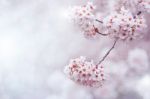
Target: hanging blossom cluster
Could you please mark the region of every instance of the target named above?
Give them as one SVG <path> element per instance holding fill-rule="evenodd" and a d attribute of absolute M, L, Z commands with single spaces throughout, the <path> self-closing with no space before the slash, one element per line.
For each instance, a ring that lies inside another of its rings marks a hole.
<path fill-rule="evenodd" d="M 146 12 L 150 13 L 150 1 L 148 0 L 138 0 L 137 4 L 138 10 L 142 12 Z"/>
<path fill-rule="evenodd" d="M 94 14 L 93 14 L 96 7 L 96 6 L 93 5 L 93 3 L 89 2 L 85 5 L 81 6 L 76 6 L 71 9 L 71 16 L 74 21 L 79 27 L 83 32 L 85 36 L 91 37 L 95 37 L 96 33 L 94 26 L 94 22 L 95 18 Z"/>
<path fill-rule="evenodd" d="M 131 40 L 141 37 L 143 35 L 143 31 L 146 27 L 146 23 L 144 17 L 142 16 L 137 16 L 139 15 L 133 16 L 130 11 L 127 10 L 123 7 L 122 7 L 120 12 L 118 13 L 116 12 L 110 15 L 104 19 L 104 26 L 106 27 L 106 31 L 105 32 L 109 34 L 111 37 L 118 38 L 122 40 Z"/>
<path fill-rule="evenodd" d="M 70 79 L 81 85 L 92 87 L 98 87 L 102 86 L 103 82 L 104 82 L 104 78 L 103 67 L 101 66 L 96 65 L 92 62 L 94 61 L 87 61 L 85 57 L 81 56 L 81 57 L 74 59 L 71 60 L 69 64 L 69 65 L 66 66 L 65 71 L 64 71 L 67 76 L 69 76 Z"/>
<path fill-rule="evenodd" d="M 144 16 L 138 14 L 141 14 L 143 10 L 141 9 L 147 9 L 147 13 L 150 5 L 149 2 L 148 2 L 141 0 L 137 3 L 139 10 L 139 11 L 137 15 L 134 15 L 128 10 L 123 7 L 121 8 L 120 12 L 114 12 L 108 16 L 105 17 L 107 18 L 101 19 L 102 21 L 97 20 L 95 15 L 93 14 L 96 7 L 90 2 L 83 6 L 77 6 L 73 7 L 71 11 L 72 15 L 72 18 L 76 24 L 80 27 L 81 31 L 83 32 L 85 36 L 92 37 L 90 38 L 96 37 L 96 34 L 101 34 L 104 36 L 108 36 L 110 35 L 111 37 L 118 38 L 122 40 L 131 40 L 139 38 L 143 36 L 143 32 L 140 31 L 142 31 L 146 28 L 146 24 Z M 100 22 L 103 28 L 105 28 L 106 31 L 102 31 L 105 33 L 100 33 L 99 31 L 99 27 L 96 26 L 95 22 Z"/>
<path fill-rule="evenodd" d="M 77 83 L 81 85 L 92 87 L 97 87 L 102 86 L 104 81 L 104 77 L 103 68 L 101 64 L 107 57 L 114 48 L 116 44 L 119 40 L 128 41 L 142 37 L 144 33 L 143 34 L 143 30 L 147 27 L 145 18 L 144 17 L 144 13 L 142 12 L 149 12 L 149 8 L 150 4 L 149 1 L 143 0 L 137 0 L 138 2 L 135 7 L 135 8 L 138 7 L 137 12 L 139 13 L 135 14 L 137 15 L 130 13 L 133 12 L 126 9 L 123 7 L 119 10 L 121 11 L 116 11 L 111 14 L 107 16 L 103 19 L 96 19 L 96 17 L 94 15 L 95 7 L 92 3 L 88 2 L 86 5 L 82 6 L 77 6 L 72 8 L 72 18 L 74 21 L 80 28 L 84 33 L 85 35 L 93 38 L 94 37 L 98 34 L 102 36 L 107 36 L 111 37 L 115 39 L 113 44 L 112 46 L 106 53 L 98 63 L 99 64 L 94 64 L 93 61 L 87 61 L 85 57 L 81 57 L 74 59 L 71 60 L 69 64 L 65 68 L 65 74 L 72 80 Z M 96 22 L 100 23 L 103 29 L 103 33 L 99 32 L 100 28 L 94 23 Z"/>

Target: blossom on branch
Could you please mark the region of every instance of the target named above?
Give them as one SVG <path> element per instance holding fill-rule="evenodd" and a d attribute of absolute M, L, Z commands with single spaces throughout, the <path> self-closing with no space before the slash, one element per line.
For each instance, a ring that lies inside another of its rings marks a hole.
<path fill-rule="evenodd" d="M 108 33 L 111 37 L 118 38 L 122 40 L 131 40 L 141 37 L 143 35 L 143 31 L 141 30 L 143 30 L 147 27 L 146 26 L 145 20 L 143 16 L 137 16 L 139 15 L 134 16 L 130 13 L 132 12 L 130 12 L 123 7 L 119 13 L 117 12 L 114 13 L 110 15 L 104 19 L 104 25 L 106 28 L 106 33 Z"/>
<path fill-rule="evenodd" d="M 95 18 L 94 14 L 93 14 L 96 7 L 90 2 L 89 1 L 86 5 L 80 6 L 76 6 L 72 8 L 71 13 L 71 17 L 75 23 L 76 24 L 77 24 L 80 29 L 81 29 L 85 36 L 91 37 L 95 37 L 96 36 L 96 32 L 94 27 L 93 27 L 95 19 Z"/>
<path fill-rule="evenodd" d="M 80 29 L 84 34 L 87 37 L 96 37 L 97 35 L 98 34 L 102 36 L 109 36 L 113 38 L 114 42 L 112 46 L 106 53 L 98 63 L 99 64 L 94 64 L 93 60 L 89 61 L 88 62 L 86 58 L 82 56 L 78 58 L 72 59 L 67 66 L 66 66 L 64 71 L 67 76 L 72 80 L 77 83 L 84 86 L 93 87 L 99 87 L 103 85 L 105 79 L 104 78 L 103 68 L 101 64 L 107 57 L 114 48 L 118 40 L 127 41 L 129 41 L 140 38 L 143 36 L 145 28 L 147 27 L 143 12 L 150 12 L 149 10 L 149 6 L 150 2 L 149 2 L 145 0 L 130 0 L 135 2 L 133 4 L 136 10 L 132 11 L 129 5 L 132 4 L 129 0 L 124 0 L 123 4 L 120 6 L 126 6 L 124 7 L 119 7 L 116 11 L 109 15 L 104 18 L 95 16 L 94 13 L 95 7 L 92 3 L 88 2 L 86 5 L 82 6 L 77 6 L 73 7 L 71 12 L 72 14 L 72 18 L 74 22 Z M 124 9 L 127 8 L 131 10 Z"/>
<path fill-rule="evenodd" d="M 72 80 L 81 85 L 89 87 L 98 87 L 102 86 L 103 82 L 104 82 L 104 78 L 103 67 L 101 66 L 95 65 L 91 59 L 91 61 L 87 61 L 85 57 L 81 56 L 81 57 L 74 59 L 71 60 L 69 64 L 69 65 L 66 66 L 64 71 L 67 76 Z"/>

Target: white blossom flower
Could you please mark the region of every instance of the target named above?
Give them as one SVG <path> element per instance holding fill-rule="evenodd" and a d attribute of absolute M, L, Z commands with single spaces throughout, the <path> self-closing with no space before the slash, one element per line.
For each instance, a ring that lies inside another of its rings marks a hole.
<path fill-rule="evenodd" d="M 85 36 L 94 37 L 95 37 L 96 33 L 94 26 L 93 28 L 95 18 L 94 14 L 93 14 L 96 7 L 90 2 L 89 1 L 86 5 L 82 6 L 76 6 L 72 8 L 71 13 L 72 13 L 71 16 L 75 23 L 76 24 L 77 24 L 80 29 L 81 29 Z"/>
<path fill-rule="evenodd" d="M 145 29 L 146 25 L 145 20 L 143 16 L 133 16 L 128 10 L 124 9 L 124 6 L 119 13 L 116 12 L 110 15 L 104 19 L 104 26 L 106 27 L 106 31 L 109 35 L 110 34 L 111 37 L 118 38 L 122 40 L 131 40 L 141 37 L 143 33 L 142 30 Z"/>
<path fill-rule="evenodd" d="M 67 76 L 72 80 L 81 85 L 87 86 L 90 87 L 98 87 L 102 86 L 102 85 L 104 81 L 103 67 L 101 66 L 95 65 L 92 60 L 90 61 L 86 61 L 86 58 L 82 56 L 81 57 L 74 59 L 71 60 L 69 64 L 70 65 L 67 65 L 64 71 Z"/>

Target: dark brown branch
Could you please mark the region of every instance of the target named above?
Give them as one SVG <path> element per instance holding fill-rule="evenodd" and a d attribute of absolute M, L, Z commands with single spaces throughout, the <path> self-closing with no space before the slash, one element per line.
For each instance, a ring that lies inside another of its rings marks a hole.
<path fill-rule="evenodd" d="M 118 40 L 118 38 L 116 38 L 113 44 L 113 45 L 103 57 L 98 63 L 97 65 L 100 65 L 106 58 L 114 48 Z"/>
<path fill-rule="evenodd" d="M 104 36 L 108 36 L 110 34 L 106 34 L 100 33 L 98 30 L 97 33 Z"/>
<path fill-rule="evenodd" d="M 133 17 L 136 18 L 136 15 L 138 16 L 142 14 L 142 12 L 141 11 L 137 11 L 139 12 Z"/>
<path fill-rule="evenodd" d="M 109 34 L 106 34 L 99 32 L 98 28 L 97 28 L 93 25 L 94 28 L 96 33 L 101 34 L 99 35 L 107 36 Z"/>
<path fill-rule="evenodd" d="M 139 15 L 143 13 L 140 11 L 136 14 Z"/>
<path fill-rule="evenodd" d="M 104 22 L 97 19 L 95 20 L 98 22 L 102 23 Z"/>

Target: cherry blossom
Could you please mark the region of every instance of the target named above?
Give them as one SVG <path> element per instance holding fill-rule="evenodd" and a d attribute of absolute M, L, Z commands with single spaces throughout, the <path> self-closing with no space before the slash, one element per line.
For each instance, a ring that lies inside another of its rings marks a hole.
<path fill-rule="evenodd" d="M 146 25 L 145 20 L 143 16 L 137 16 L 139 15 L 133 16 L 131 13 L 131 12 L 127 10 L 123 7 L 122 7 L 120 12 L 115 12 L 104 19 L 104 25 L 106 28 L 106 33 L 108 33 L 111 37 L 118 38 L 122 40 L 132 40 L 138 38 L 142 36 L 143 32 L 140 32 L 146 28 Z"/>
<path fill-rule="evenodd" d="M 64 71 L 67 76 L 72 80 L 81 85 L 89 87 L 98 87 L 102 86 L 103 82 L 104 82 L 104 78 L 103 67 L 101 66 L 95 65 L 91 59 L 91 61 L 87 61 L 85 57 L 81 56 L 81 57 L 74 59 L 71 60 L 69 64 L 70 65 L 67 65 Z"/>
<path fill-rule="evenodd" d="M 92 3 L 88 2 L 86 5 L 73 7 L 71 12 L 72 14 L 72 18 L 74 22 L 84 34 L 87 37 L 91 37 L 93 38 L 98 36 L 98 34 L 102 36 L 109 36 L 114 39 L 114 41 L 111 47 L 97 64 L 94 63 L 93 60 L 89 61 L 85 57 L 81 56 L 81 57 L 70 60 L 69 64 L 66 66 L 64 71 L 67 76 L 73 81 L 81 85 L 91 87 L 99 87 L 103 85 L 105 78 L 104 80 L 103 66 L 101 66 L 102 62 L 104 62 L 107 57 L 110 53 L 115 47 L 118 41 L 122 40 L 123 41 L 130 41 L 143 37 L 144 33 L 146 32 L 145 30 L 147 26 L 145 18 L 146 14 L 142 13 L 145 12 L 149 12 L 149 2 L 145 0 L 133 0 L 129 1 L 127 0 L 123 0 L 121 5 L 114 11 L 109 16 L 108 13 L 104 13 L 106 14 L 98 16 L 96 12 L 95 14 L 95 7 Z M 122 71 L 125 71 L 121 73 L 124 73 L 120 75 L 121 83 L 125 80 L 121 79 L 126 75 L 126 71 L 130 71 L 127 69 Z M 139 59 L 140 58 L 131 57 L 131 58 L 128 65 L 131 65 L 130 69 L 133 66 L 132 61 L 134 64 L 134 58 Z M 138 71 L 141 68 L 137 69 L 138 64 L 135 69 Z M 143 61 L 140 62 L 144 65 Z M 115 76 L 118 75 L 117 73 Z M 124 66 L 126 65 L 121 65 Z"/>
<path fill-rule="evenodd" d="M 94 37 L 96 36 L 96 32 L 94 27 L 95 15 L 93 14 L 96 7 L 92 4 L 94 3 L 89 2 L 85 5 L 81 6 L 76 6 L 72 8 L 71 13 L 71 17 L 81 30 L 84 34 L 86 36 L 90 37 Z"/>

